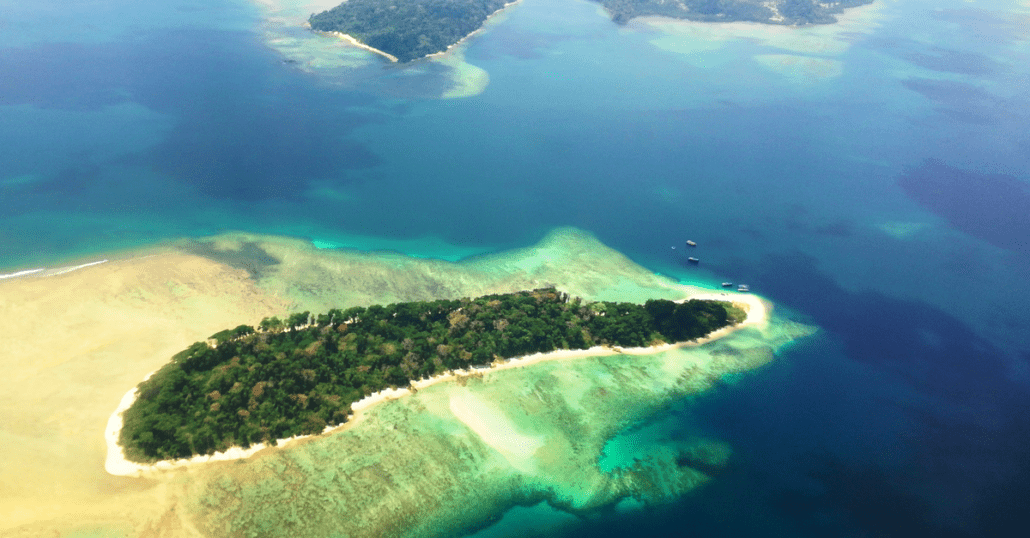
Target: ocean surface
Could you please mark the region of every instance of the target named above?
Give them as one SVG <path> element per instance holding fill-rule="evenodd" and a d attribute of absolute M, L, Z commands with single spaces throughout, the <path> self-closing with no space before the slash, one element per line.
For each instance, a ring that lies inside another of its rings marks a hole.
<path fill-rule="evenodd" d="M 456 99 L 437 98 L 453 83 L 454 69 L 443 64 L 390 65 L 370 55 L 356 66 L 308 70 L 265 44 L 263 11 L 246 0 L 105 0 L 86 2 L 0 0 L 0 274 L 103 259 L 106 253 L 182 237 L 239 230 L 307 238 L 322 246 L 391 251 L 450 260 L 531 245 L 557 226 L 579 227 L 654 271 L 691 284 L 747 283 L 789 317 L 822 329 L 783 352 L 772 365 L 723 385 L 623 434 L 629 444 L 704 434 L 734 446 L 732 466 L 712 484 L 669 506 L 617 509 L 582 520 L 543 506 L 514 508 L 478 536 L 1021 536 L 1030 513 L 1030 109 L 1030 5 L 1013 1 L 879 0 L 833 27 L 799 30 L 633 22 L 617 27 L 592 3 L 581 0 L 524 0 L 467 43 L 464 60 L 490 75 L 482 94 Z"/>

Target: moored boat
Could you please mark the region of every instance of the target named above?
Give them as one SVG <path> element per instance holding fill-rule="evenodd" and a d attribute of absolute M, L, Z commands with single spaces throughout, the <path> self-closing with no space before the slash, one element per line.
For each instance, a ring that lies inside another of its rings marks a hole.
<path fill-rule="evenodd" d="M 686 243 L 686 245 L 692 247 L 696 247 L 697 245 L 695 241 L 691 240 L 687 240 Z"/>
<path fill-rule="evenodd" d="M 749 292 L 749 286 L 744 284 L 740 284 L 739 286 L 738 284 L 737 291 L 740 292 Z"/>
<path fill-rule="evenodd" d="M 720 285 L 725 288 L 729 288 L 733 286 L 733 283 L 731 282 L 724 282 Z"/>
<path fill-rule="evenodd" d="M 694 264 L 698 264 L 700 261 L 698 258 L 694 257 L 689 257 L 687 261 Z"/>

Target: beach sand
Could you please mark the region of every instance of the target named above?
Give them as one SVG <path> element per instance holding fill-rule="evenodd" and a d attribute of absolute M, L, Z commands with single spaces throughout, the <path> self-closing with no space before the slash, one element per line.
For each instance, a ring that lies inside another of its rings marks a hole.
<path fill-rule="evenodd" d="M 315 32 L 321 34 L 335 37 L 344 41 L 349 45 L 368 51 L 386 58 L 391 62 L 396 63 L 399 59 L 395 56 L 383 51 L 370 46 L 362 42 L 350 35 L 340 32 Z"/>
<path fill-rule="evenodd" d="M 258 290 L 244 272 L 200 257 L 169 252 L 142 259 L 126 259 L 80 269 L 55 276 L 11 278 L 0 281 L 0 338 L 4 373 L 0 381 L 0 532 L 28 522 L 61 518 L 91 510 L 123 492 L 139 489 L 139 485 L 109 476 L 103 469 L 106 447 L 102 426 L 128 387 L 136 385 L 149 372 L 168 362 L 170 356 L 193 342 L 245 319 L 254 322 L 285 309 L 287 304 Z"/>

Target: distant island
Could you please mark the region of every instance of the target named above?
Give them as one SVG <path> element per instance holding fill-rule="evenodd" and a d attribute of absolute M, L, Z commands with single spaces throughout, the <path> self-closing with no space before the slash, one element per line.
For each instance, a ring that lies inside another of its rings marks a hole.
<path fill-rule="evenodd" d="M 338 34 L 396 61 L 407 62 L 444 51 L 480 28 L 488 17 L 512 3 L 504 0 L 349 0 L 333 8 L 311 16 L 307 22 L 314 31 Z M 869 4 L 874 0 L 843 0 L 824 2 L 813 0 L 594 0 L 601 4 L 610 14 L 614 23 L 623 24 L 636 17 L 657 16 L 708 22 L 746 21 L 782 25 L 826 24 L 837 22 L 835 16 L 846 8 Z"/>
<path fill-rule="evenodd" d="M 321 433 L 326 427 L 347 422 L 353 403 L 389 387 L 407 387 L 413 381 L 504 359 L 557 350 L 580 350 L 598 346 L 640 347 L 695 340 L 721 328 L 745 321 L 747 312 L 727 302 L 695 299 L 681 303 L 652 299 L 643 304 L 583 301 L 550 288 L 528 291 L 466 299 L 355 307 L 314 316 L 307 312 L 263 320 L 257 328 L 245 325 L 214 334 L 209 341 L 193 344 L 137 387 L 137 398 L 124 413 L 119 442 L 129 460 L 145 462 L 188 457 L 300 435 Z"/>
<path fill-rule="evenodd" d="M 869 4 L 874 0 L 843 0 L 824 2 L 813 0 L 593 0 L 602 4 L 616 23 L 623 24 L 636 17 L 647 16 L 657 16 L 705 22 L 729 22 L 742 21 L 784 25 L 829 24 L 837 22 L 835 15 L 841 13 L 846 8 Z"/>
<path fill-rule="evenodd" d="M 444 51 L 449 47 L 479 29 L 489 16 L 508 5 L 505 0 L 349 0 L 331 9 L 311 16 L 308 21 L 313 31 L 344 34 L 377 51 L 396 58 L 399 62 L 406 62 Z"/>

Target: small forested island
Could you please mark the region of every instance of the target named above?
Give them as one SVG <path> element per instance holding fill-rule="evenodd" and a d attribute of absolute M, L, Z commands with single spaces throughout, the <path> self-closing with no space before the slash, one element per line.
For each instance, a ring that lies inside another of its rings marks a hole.
<path fill-rule="evenodd" d="M 338 6 L 310 17 L 308 22 L 313 30 L 324 32 L 339 32 L 350 36 L 368 46 L 396 57 L 398 61 L 405 62 L 443 51 L 480 28 L 488 17 L 506 5 L 506 0 L 348 0 Z"/>
<path fill-rule="evenodd" d="M 181 458 L 307 434 L 315 434 L 347 420 L 353 403 L 389 387 L 406 387 L 414 380 L 535 353 L 606 346 L 639 347 L 696 340 L 720 328 L 743 322 L 747 312 L 727 302 L 692 300 L 681 303 L 652 299 L 643 304 L 583 301 L 550 288 L 528 291 L 469 299 L 403 303 L 350 308 L 313 316 L 307 312 L 263 320 L 257 328 L 245 325 L 216 333 L 207 341 L 193 344 L 137 387 L 137 399 L 124 413 L 119 442 L 129 460 L 144 462 Z"/>
<path fill-rule="evenodd" d="M 405 62 L 443 51 L 480 28 L 488 17 L 514 0 L 348 0 L 334 8 L 311 16 L 307 22 L 313 30 L 321 32 L 337 32 L 348 35 L 365 45 Z M 813 0 L 594 0 L 602 5 L 610 14 L 614 22 L 623 24 L 636 17 L 658 16 L 699 21 L 719 22 L 746 21 L 785 25 L 824 24 L 836 22 L 834 15 L 847 8 L 868 4 L 874 0 L 839 0 L 824 2 Z"/>

